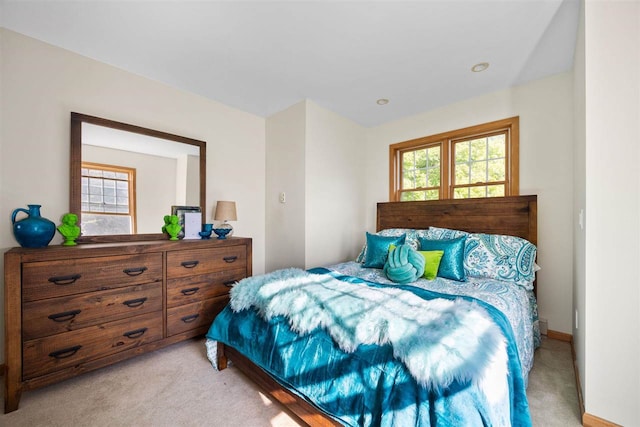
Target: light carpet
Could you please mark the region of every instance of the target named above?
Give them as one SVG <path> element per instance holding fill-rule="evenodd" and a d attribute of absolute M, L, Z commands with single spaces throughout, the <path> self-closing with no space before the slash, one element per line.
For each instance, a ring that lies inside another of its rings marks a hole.
<path fill-rule="evenodd" d="M 278 405 L 272 402 L 249 380 L 233 367 L 220 372 L 214 371 L 206 357 L 203 339 L 188 341 L 47 387 L 23 393 L 19 410 L 0 416 L 0 425 L 9 427 L 34 426 L 169 426 L 287 427 L 300 425 Z M 534 366 L 529 378 L 528 396 L 534 426 L 581 426 L 569 343 L 544 338 L 542 347 L 536 351 Z"/>

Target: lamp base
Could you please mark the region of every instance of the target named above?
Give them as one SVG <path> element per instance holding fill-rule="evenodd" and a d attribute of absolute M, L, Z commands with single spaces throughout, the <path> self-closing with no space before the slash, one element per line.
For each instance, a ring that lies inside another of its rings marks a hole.
<path fill-rule="evenodd" d="M 220 224 L 212 230 L 218 237 L 218 239 L 226 239 L 228 234 L 230 238 L 233 231 L 233 227 L 229 224 L 225 222 L 225 223 Z"/>

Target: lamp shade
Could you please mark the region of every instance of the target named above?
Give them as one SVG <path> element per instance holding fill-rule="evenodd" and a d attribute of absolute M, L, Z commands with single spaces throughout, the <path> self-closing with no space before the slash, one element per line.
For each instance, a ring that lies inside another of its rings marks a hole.
<path fill-rule="evenodd" d="M 236 203 L 233 201 L 218 201 L 217 204 L 214 215 L 214 220 L 225 221 L 237 221 L 236 207 Z"/>

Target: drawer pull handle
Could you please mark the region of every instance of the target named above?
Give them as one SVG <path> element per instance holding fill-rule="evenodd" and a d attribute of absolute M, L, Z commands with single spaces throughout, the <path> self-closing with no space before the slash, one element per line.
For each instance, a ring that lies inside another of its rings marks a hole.
<path fill-rule="evenodd" d="M 238 257 L 236 256 L 226 256 L 228 257 L 224 257 L 223 260 L 228 263 L 232 263 L 236 261 Z"/>
<path fill-rule="evenodd" d="M 131 308 L 141 306 L 147 299 L 147 297 L 144 297 L 140 298 L 124 301 L 123 304 Z"/>
<path fill-rule="evenodd" d="M 146 267 L 140 267 L 136 268 L 132 268 L 124 269 L 123 272 L 128 275 L 131 276 L 137 276 L 145 272 L 148 268 Z"/>
<path fill-rule="evenodd" d="M 199 263 L 199 261 L 198 260 L 195 260 L 191 261 L 185 261 L 181 263 L 182 266 L 186 268 L 192 268 L 196 267 Z"/>
<path fill-rule="evenodd" d="M 77 345 L 75 346 L 59 350 L 49 353 L 49 356 L 57 359 L 61 359 L 70 357 L 76 354 L 82 347 L 81 345 Z"/>
<path fill-rule="evenodd" d="M 124 336 L 130 339 L 133 339 L 141 337 L 146 332 L 148 328 L 144 327 L 135 330 L 123 333 L 123 337 Z"/>
<path fill-rule="evenodd" d="M 237 282 L 234 280 L 230 280 L 232 281 L 227 281 L 223 283 L 225 286 L 229 287 L 233 287 L 233 285 Z"/>
<path fill-rule="evenodd" d="M 199 316 L 199 314 L 193 314 L 191 315 L 182 317 L 181 320 L 185 323 L 190 323 L 196 320 Z"/>
<path fill-rule="evenodd" d="M 49 315 L 48 318 L 56 322 L 64 322 L 68 321 L 72 319 L 82 311 L 78 309 L 75 310 L 73 310 Z"/>
<path fill-rule="evenodd" d="M 195 294 L 199 289 L 199 287 L 192 287 L 194 288 L 183 289 L 182 288 L 181 293 L 186 296 Z"/>
<path fill-rule="evenodd" d="M 67 285 L 72 284 L 78 280 L 82 276 L 79 274 L 76 274 L 72 275 L 63 276 L 49 277 L 48 281 L 53 283 L 56 285 Z"/>

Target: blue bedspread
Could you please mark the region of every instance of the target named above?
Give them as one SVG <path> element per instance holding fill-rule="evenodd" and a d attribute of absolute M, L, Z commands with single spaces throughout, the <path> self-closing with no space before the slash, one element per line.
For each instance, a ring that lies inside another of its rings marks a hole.
<path fill-rule="evenodd" d="M 486 310 L 499 327 L 507 340 L 508 366 L 509 376 L 497 380 L 506 382 L 507 396 L 498 396 L 487 393 L 475 384 L 456 381 L 445 389 L 435 390 L 420 386 L 402 363 L 394 358 L 391 345 L 360 345 L 354 353 L 342 352 L 325 331 L 319 328 L 303 336 L 294 333 L 282 315 L 265 322 L 253 309 L 234 313 L 229 306 L 217 317 L 207 334 L 208 339 L 222 342 L 238 350 L 284 385 L 306 399 L 343 424 L 353 426 L 527 426 L 531 423 L 525 389 L 525 381 L 511 327 L 504 315 L 494 307 L 481 301 L 474 301 Z M 427 300 L 436 298 L 453 299 L 457 297 L 408 286 L 399 286 Z M 362 283 L 368 282 L 358 278 L 340 275 L 325 269 L 309 270 L 319 274 L 329 274 L 340 280 Z M 380 285 L 368 283 L 375 287 Z"/>

